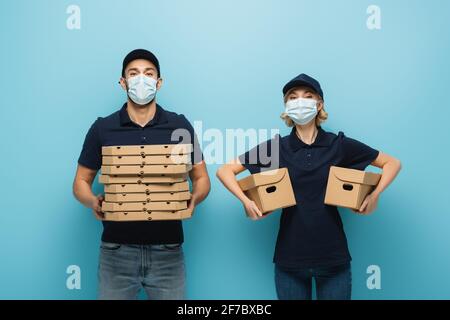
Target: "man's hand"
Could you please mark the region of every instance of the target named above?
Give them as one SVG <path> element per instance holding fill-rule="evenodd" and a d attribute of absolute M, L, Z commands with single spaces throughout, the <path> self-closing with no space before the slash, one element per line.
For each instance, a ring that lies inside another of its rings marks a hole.
<path fill-rule="evenodd" d="M 101 210 L 101 206 L 103 201 L 104 201 L 104 196 L 103 194 L 99 194 L 94 198 L 92 202 L 91 207 L 93 209 L 93 213 L 97 220 L 103 220 L 104 218 L 104 214 Z"/>
<path fill-rule="evenodd" d="M 352 210 L 356 213 L 363 215 L 367 215 L 373 212 L 377 207 L 379 196 L 379 195 L 375 193 L 370 193 L 372 194 L 367 195 L 362 204 L 359 210 Z"/>
<path fill-rule="evenodd" d="M 187 210 L 189 210 L 191 214 L 191 218 L 193 216 L 195 207 L 196 206 L 196 202 L 194 198 L 191 198 L 188 202 L 188 206 Z"/>

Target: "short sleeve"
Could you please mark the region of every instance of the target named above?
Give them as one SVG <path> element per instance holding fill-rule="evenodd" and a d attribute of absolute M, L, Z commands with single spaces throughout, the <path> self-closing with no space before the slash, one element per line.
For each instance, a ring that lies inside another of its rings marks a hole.
<path fill-rule="evenodd" d="M 240 155 L 238 158 L 240 162 L 251 174 L 258 173 L 265 170 L 269 170 L 279 168 L 279 146 L 280 138 L 278 134 L 274 138 L 261 143 L 248 151 Z"/>
<path fill-rule="evenodd" d="M 342 166 L 345 167 L 360 170 L 364 170 L 368 166 L 378 157 L 379 151 L 357 140 L 347 137 L 342 134 L 343 138 L 342 139 Z"/>
<path fill-rule="evenodd" d="M 90 169 L 95 170 L 99 170 L 101 167 L 102 158 L 101 157 L 101 147 L 102 147 L 100 138 L 99 121 L 99 117 L 91 126 L 86 135 L 80 155 L 78 161 L 79 164 Z"/>
<path fill-rule="evenodd" d="M 193 149 L 191 155 L 191 163 L 193 164 L 197 164 L 203 161 L 204 157 L 196 134 L 194 128 L 184 115 L 181 115 L 183 119 L 185 128 L 189 131 L 190 139 L 191 142 L 193 146 Z"/>

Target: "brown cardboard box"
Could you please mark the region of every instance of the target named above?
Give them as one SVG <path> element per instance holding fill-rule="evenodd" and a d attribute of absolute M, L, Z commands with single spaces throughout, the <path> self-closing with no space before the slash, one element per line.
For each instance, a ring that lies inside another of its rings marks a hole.
<path fill-rule="evenodd" d="M 124 211 L 120 212 L 104 212 L 104 220 L 109 221 L 139 221 L 162 220 L 180 220 L 187 219 L 192 217 L 192 211 L 189 209 L 183 209 L 185 210 L 169 211 L 163 211 L 141 212 L 128 212 Z"/>
<path fill-rule="evenodd" d="M 189 191 L 189 183 L 186 181 L 182 182 L 174 183 L 171 184 L 167 183 L 152 183 L 130 184 L 105 184 L 104 189 L 105 193 L 143 193 L 150 194 L 160 192 L 169 193 L 176 192 Z"/>
<path fill-rule="evenodd" d="M 249 198 L 254 201 L 263 214 L 278 209 L 296 205 L 296 202 L 287 168 L 281 168 L 268 171 L 262 173 L 254 174 L 238 181 L 240 187 Z"/>
<path fill-rule="evenodd" d="M 102 164 L 99 182 L 104 184 L 105 194 L 105 200 L 102 204 L 102 210 L 105 214 L 106 220 L 119 221 L 177 220 L 188 218 L 192 215 L 187 209 L 187 202 L 191 197 L 187 180 L 188 172 L 193 168 L 190 162 L 192 149 L 192 144 L 169 144 L 167 145 L 135 145 L 102 147 Z"/>
<path fill-rule="evenodd" d="M 102 147 L 102 155 L 106 156 L 123 155 L 140 155 L 138 156 L 147 155 L 156 155 L 179 154 L 188 154 L 192 152 L 192 144 L 169 144 L 165 145 L 140 145 L 118 146 L 106 146 Z"/>
<path fill-rule="evenodd" d="M 149 202 L 110 202 L 102 201 L 102 212 L 115 211 L 164 211 L 181 210 L 187 208 L 187 201 L 177 201 L 169 202 L 171 201 Z"/>
<path fill-rule="evenodd" d="M 188 200 L 192 197 L 189 191 L 185 191 L 183 192 L 174 192 L 166 193 L 162 192 L 150 193 L 105 193 L 105 201 L 110 202 L 143 202 L 166 201 L 181 201 Z"/>
<path fill-rule="evenodd" d="M 184 173 L 180 174 L 174 174 L 169 176 L 159 174 L 159 175 L 146 176 L 142 176 L 137 174 L 133 175 L 99 175 L 99 182 L 103 184 L 145 184 L 150 183 L 165 184 L 169 184 L 183 182 L 187 180 L 188 173 Z"/>
<path fill-rule="evenodd" d="M 170 165 L 177 164 L 190 164 L 191 156 L 186 154 L 182 155 L 163 155 L 135 156 L 131 156 L 127 155 L 123 156 L 118 155 L 114 156 L 102 156 L 102 165 L 135 165 L 158 164 L 166 164 Z"/>
<path fill-rule="evenodd" d="M 118 175 L 123 175 L 138 174 L 142 175 L 163 174 L 178 174 L 185 173 L 191 170 L 192 166 L 184 164 L 177 165 L 122 165 L 110 166 L 102 165 L 101 170 L 101 174 Z"/>
<path fill-rule="evenodd" d="M 359 210 L 364 199 L 375 187 L 379 182 L 381 175 L 379 174 L 352 169 L 343 168 L 334 166 L 330 166 L 329 174 L 324 204 L 350 208 L 357 210 Z"/>

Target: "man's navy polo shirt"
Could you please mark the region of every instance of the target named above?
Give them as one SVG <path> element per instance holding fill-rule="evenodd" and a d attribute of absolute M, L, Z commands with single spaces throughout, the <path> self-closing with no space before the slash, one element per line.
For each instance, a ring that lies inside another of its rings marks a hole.
<path fill-rule="evenodd" d="M 127 111 L 126 102 L 121 109 L 104 118 L 100 117 L 92 124 L 86 136 L 81 153 L 78 160 L 79 164 L 93 170 L 100 170 L 102 161 L 101 147 L 117 145 L 139 145 L 189 143 L 193 143 L 193 152 L 190 157 L 193 164 L 201 162 L 203 158 L 193 127 L 184 115 L 164 110 L 160 105 L 156 105 L 156 111 L 152 120 L 142 127 L 131 120 Z M 102 241 L 126 244 L 157 244 L 182 243 L 184 239 L 181 221 L 147 221 L 123 222 L 103 221 L 104 230 L 102 236 Z M 186 129 L 189 133 L 187 138 L 191 141 L 182 140 L 172 141 L 172 133 L 177 129 Z"/>
<path fill-rule="evenodd" d="M 325 193 L 330 166 L 337 166 L 363 170 L 378 157 L 378 151 L 356 140 L 346 137 L 341 131 L 337 134 L 326 132 L 320 127 L 315 141 L 310 145 L 306 144 L 299 139 L 294 127 L 290 135 L 283 137 L 277 136 L 257 146 L 239 157 L 240 162 L 253 174 L 278 167 L 267 160 L 267 156 L 276 151 L 272 146 L 279 145 L 279 168 L 288 168 L 297 204 L 282 210 L 280 225 L 274 257 L 274 262 L 280 266 L 308 268 L 344 264 L 351 260 L 343 225 L 337 207 L 324 204 Z"/>

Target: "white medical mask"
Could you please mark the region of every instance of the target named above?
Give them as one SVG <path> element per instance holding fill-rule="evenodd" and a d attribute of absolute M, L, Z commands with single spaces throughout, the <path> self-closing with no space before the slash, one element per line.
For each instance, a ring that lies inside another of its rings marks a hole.
<path fill-rule="evenodd" d="M 304 125 L 308 123 L 314 119 L 318 112 L 317 105 L 318 101 L 314 99 L 298 98 L 296 99 L 287 101 L 285 107 L 285 112 L 295 123 L 300 125 Z"/>
<path fill-rule="evenodd" d="M 146 76 L 142 74 L 135 76 L 131 77 L 127 80 L 128 86 L 128 95 L 131 100 L 137 104 L 141 105 L 145 105 L 151 102 L 154 98 L 156 94 L 157 89 L 156 88 L 157 80 L 151 77 Z"/>

